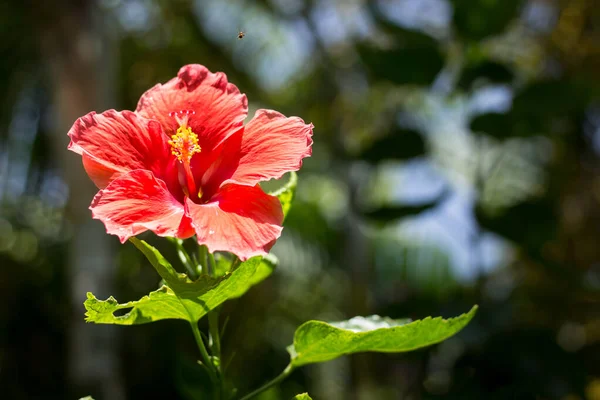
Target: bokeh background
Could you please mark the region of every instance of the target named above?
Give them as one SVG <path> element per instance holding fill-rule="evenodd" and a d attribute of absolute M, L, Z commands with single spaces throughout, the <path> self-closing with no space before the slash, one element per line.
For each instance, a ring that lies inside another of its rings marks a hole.
<path fill-rule="evenodd" d="M 282 237 L 273 251 L 281 261 L 276 273 L 241 299 L 227 303 L 222 312 L 230 318 L 223 343 L 229 375 L 243 393 L 277 375 L 289 361 L 284 347 L 291 343 L 294 328 L 308 319 L 338 320 L 357 315 L 379 314 L 394 317 L 456 316 L 479 303 L 480 313 L 466 330 L 440 345 L 405 355 L 359 355 L 303 368 L 261 399 L 287 399 L 307 389 L 315 399 L 600 399 L 600 5 L 597 0 L 205 0 L 2 0 L 0 4 L 0 388 L 2 399 L 74 399 L 90 394 L 98 400 L 147 399 L 202 399 L 206 381 L 196 363 L 197 351 L 187 325 L 173 320 L 131 328 L 84 324 L 82 303 L 87 291 L 124 301 L 137 299 L 158 286 L 158 276 L 133 247 L 107 235 L 87 209 L 96 190 L 85 175 L 78 155 L 66 151 L 68 130 L 75 119 L 91 110 L 133 109 L 143 90 L 172 78 L 185 63 L 202 63 L 214 71 L 222 71 L 248 96 L 251 110 L 270 107 L 314 123 L 314 153 L 301 170 L 299 189 Z"/>

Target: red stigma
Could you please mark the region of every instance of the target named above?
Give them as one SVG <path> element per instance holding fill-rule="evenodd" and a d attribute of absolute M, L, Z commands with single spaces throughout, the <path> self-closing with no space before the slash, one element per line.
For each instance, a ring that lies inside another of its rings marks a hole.
<path fill-rule="evenodd" d="M 176 120 L 180 127 L 187 127 L 189 117 L 195 114 L 195 110 L 179 110 L 181 111 L 177 111 L 169 112 L 168 115 Z"/>
<path fill-rule="evenodd" d="M 168 116 L 175 118 L 181 118 L 185 116 L 195 115 L 195 111 L 193 110 L 178 110 L 180 111 L 175 111 L 169 112 Z"/>

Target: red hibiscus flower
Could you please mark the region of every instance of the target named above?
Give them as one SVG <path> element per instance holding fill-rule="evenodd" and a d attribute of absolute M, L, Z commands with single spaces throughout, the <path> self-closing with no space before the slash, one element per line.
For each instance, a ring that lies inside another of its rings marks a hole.
<path fill-rule="evenodd" d="M 109 234 L 117 235 L 122 242 L 148 229 L 160 236 L 187 238 L 196 234 L 199 243 L 206 245 L 210 251 L 230 251 L 244 260 L 255 255 L 265 255 L 281 234 L 283 215 L 278 199 L 263 192 L 258 183 L 300 168 L 303 158 L 311 155 L 313 126 L 296 117 L 288 118 L 276 111 L 260 109 L 245 127 L 243 122 L 247 115 L 247 98 L 221 73 L 212 73 L 200 65 L 188 65 L 181 68 L 177 76 L 163 85 L 158 84 L 142 95 L 135 112 L 110 110 L 100 114 L 92 112 L 76 121 L 68 134 L 71 140 L 68 148 L 81 155 L 85 170 L 100 190 L 90 206 L 94 218 L 104 223 Z"/>

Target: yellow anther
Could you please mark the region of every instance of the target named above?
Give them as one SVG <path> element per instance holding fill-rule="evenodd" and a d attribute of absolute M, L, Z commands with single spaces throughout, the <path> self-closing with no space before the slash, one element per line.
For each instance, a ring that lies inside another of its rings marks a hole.
<path fill-rule="evenodd" d="M 201 148 L 198 144 L 198 138 L 196 134 L 192 132 L 191 128 L 186 126 L 180 126 L 175 134 L 171 136 L 171 140 L 167 141 L 172 148 L 172 154 L 177 157 L 178 161 L 188 164 L 194 154 L 201 152 Z"/>

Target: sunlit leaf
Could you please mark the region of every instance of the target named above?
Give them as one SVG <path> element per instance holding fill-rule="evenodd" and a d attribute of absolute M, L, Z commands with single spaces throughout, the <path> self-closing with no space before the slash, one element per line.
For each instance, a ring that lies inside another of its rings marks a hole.
<path fill-rule="evenodd" d="M 99 323 L 121 324 L 125 325 L 146 323 L 164 319 L 180 319 L 195 322 L 230 298 L 237 297 L 255 283 L 258 278 L 253 278 L 261 261 L 261 257 L 254 257 L 238 265 L 231 271 L 222 277 L 214 278 L 203 275 L 196 281 L 191 281 L 187 275 L 177 273 L 170 263 L 153 247 L 138 239 L 132 238 L 134 245 L 143 253 L 167 284 L 139 301 L 120 304 L 112 297 L 105 301 L 98 301 L 92 294 L 88 294 L 88 299 L 84 304 L 87 310 L 87 321 Z M 119 317 L 114 317 L 114 311 L 131 308 L 129 313 Z"/>
<path fill-rule="evenodd" d="M 393 353 L 410 351 L 438 343 L 454 335 L 466 326 L 475 315 L 478 306 L 474 306 L 469 312 L 458 317 L 447 319 L 429 317 L 409 323 L 405 320 L 393 320 L 376 316 L 366 317 L 356 317 L 350 320 L 336 323 L 329 323 L 318 321 L 309 321 L 301 325 L 295 332 L 293 345 L 287 348 L 291 358 L 291 366 L 296 367 L 308 364 L 328 361 L 344 355 L 362 352 L 382 352 Z"/>
<path fill-rule="evenodd" d="M 273 254 L 269 254 L 262 258 L 254 274 L 247 281 L 245 286 L 240 286 L 238 291 L 231 294 L 230 297 L 231 299 L 240 297 L 246 293 L 251 287 L 256 285 L 260 283 L 267 278 L 273 273 L 279 262 L 277 258 Z"/>
<path fill-rule="evenodd" d="M 293 400 L 312 400 L 312 398 L 307 394 L 309 393 L 303 393 L 295 396 Z"/>
<path fill-rule="evenodd" d="M 237 260 L 237 258 L 234 259 L 232 255 L 227 254 L 216 253 L 214 255 L 216 264 L 214 273 L 216 277 L 220 277 L 225 275 L 230 272 L 235 265 L 234 260 Z"/>
<path fill-rule="evenodd" d="M 294 199 L 298 181 L 297 175 L 293 170 L 290 174 L 289 180 L 286 185 L 276 191 L 269 193 L 272 195 L 278 197 L 281 203 L 284 215 L 284 220 L 289 212 L 293 199 Z"/>
<path fill-rule="evenodd" d="M 87 293 L 87 299 L 84 303 L 86 310 L 86 322 L 91 322 L 105 324 L 132 325 L 143 324 L 165 319 L 178 319 L 191 321 L 192 319 L 180 300 L 168 286 L 162 286 L 162 287 L 137 301 L 133 301 L 120 304 L 111 296 L 106 301 L 99 300 L 91 293 Z M 114 313 L 120 310 L 130 310 L 120 315 Z"/>
<path fill-rule="evenodd" d="M 263 256 L 254 274 L 247 281 L 247 286 L 241 286 L 237 292 L 230 294 L 230 298 L 237 298 L 243 295 L 253 286 L 258 284 L 270 276 L 276 268 L 279 262 L 276 256 L 272 254 L 268 254 L 267 256 Z M 217 265 L 216 270 L 217 276 L 222 276 L 228 273 L 232 266 L 232 259 L 225 257 L 216 257 L 216 261 Z"/>

